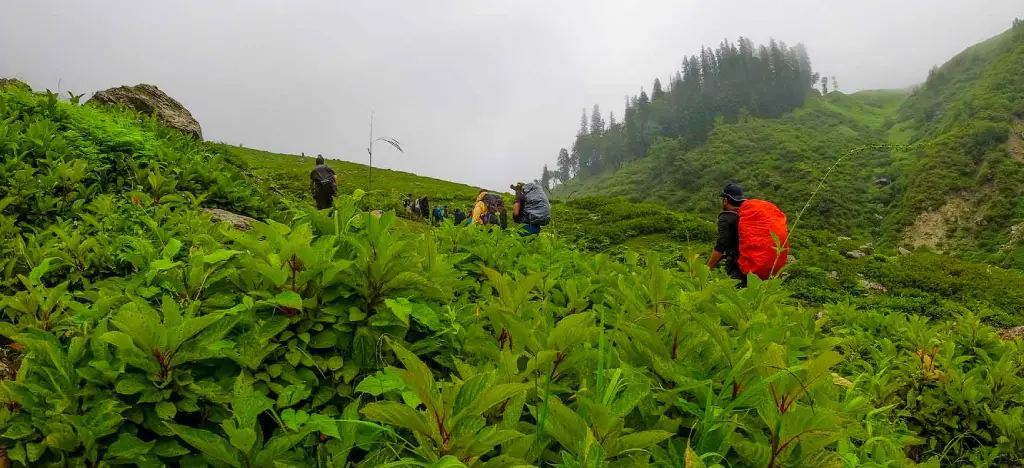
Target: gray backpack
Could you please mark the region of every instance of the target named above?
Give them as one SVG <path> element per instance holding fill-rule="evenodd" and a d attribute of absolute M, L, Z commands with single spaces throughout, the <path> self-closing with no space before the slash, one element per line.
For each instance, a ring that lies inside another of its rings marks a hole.
<path fill-rule="evenodd" d="M 551 217 L 551 205 L 545 192 L 542 187 L 534 183 L 526 183 L 523 188 L 523 204 L 520 208 L 522 211 L 521 219 L 527 224 L 542 226 L 549 224 Z"/>

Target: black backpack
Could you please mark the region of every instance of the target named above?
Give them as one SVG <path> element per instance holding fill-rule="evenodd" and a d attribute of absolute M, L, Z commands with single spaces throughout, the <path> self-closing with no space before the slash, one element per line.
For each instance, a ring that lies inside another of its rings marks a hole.
<path fill-rule="evenodd" d="M 324 193 L 325 190 L 329 191 L 332 195 L 337 195 L 337 186 L 334 180 L 334 173 L 327 165 L 319 165 L 314 168 L 312 177 L 313 181 L 313 189 L 315 193 Z"/>

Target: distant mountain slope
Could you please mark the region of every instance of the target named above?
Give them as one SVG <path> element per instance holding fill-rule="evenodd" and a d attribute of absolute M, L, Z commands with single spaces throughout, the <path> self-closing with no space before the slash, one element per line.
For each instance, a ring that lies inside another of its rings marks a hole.
<path fill-rule="evenodd" d="M 843 153 L 859 147 L 886 144 L 886 134 L 882 129 L 887 119 L 893 118 L 904 95 L 895 91 L 872 91 L 848 96 L 837 93 L 809 100 L 802 108 L 776 119 L 743 118 L 737 123 L 717 125 L 708 137 L 707 143 L 687 152 L 679 140 L 659 139 L 645 158 L 593 178 L 574 178 L 554 191 L 557 197 L 588 195 L 623 196 L 635 201 L 657 201 L 679 210 L 712 216 L 718 211 L 717 194 L 724 183 L 732 181 L 740 184 L 751 196 L 772 199 L 789 213 L 797 213 L 814 190 L 818 181 Z M 834 229 L 843 233 L 870 231 L 877 225 L 893 195 L 892 188 L 876 186 L 876 180 L 891 177 L 887 150 L 868 150 L 854 154 L 834 169 L 824 190 L 819 193 L 802 221 L 809 227 Z"/>

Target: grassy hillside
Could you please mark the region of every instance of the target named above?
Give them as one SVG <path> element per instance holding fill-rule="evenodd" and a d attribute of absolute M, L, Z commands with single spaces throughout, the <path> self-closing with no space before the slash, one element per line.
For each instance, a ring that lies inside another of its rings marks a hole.
<path fill-rule="evenodd" d="M 1024 148 L 1024 63 L 1024 26 L 1018 25 L 1014 29 L 965 51 L 931 73 L 925 83 L 901 106 L 892 131 L 918 147 L 897 160 L 903 175 L 899 182 L 903 192 L 887 222 L 887 231 L 893 236 L 902 236 L 906 242 L 954 251 L 982 251 L 976 259 L 1007 266 L 1024 267 L 1024 249 L 1021 244 L 1020 226 L 1024 220 Z"/>
<path fill-rule="evenodd" d="M 362 200 L 340 196 L 333 211 L 317 212 L 299 202 L 283 213 L 276 195 L 260 187 L 286 187 L 285 179 L 253 184 L 220 154 L 142 116 L 78 105 L 22 90 L 0 90 L 0 178 L 0 240 L 0 335 L 14 342 L 1 353 L 8 371 L 0 382 L 0 454 L 17 467 L 115 466 L 276 467 L 734 466 L 1018 466 L 1023 460 L 1021 346 L 1000 339 L 972 308 L 947 321 L 842 303 L 811 310 L 794 302 L 784 281 L 755 282 L 742 291 L 691 255 L 667 269 L 658 254 L 626 249 L 616 256 L 578 249 L 553 234 L 530 238 L 474 227 L 412 230 L 389 212 L 378 217 L 357 208 Z M 706 242 L 709 232 L 702 220 L 616 200 L 582 199 L 561 207 L 582 231 L 563 235 L 585 245 L 589 239 L 630 240 L 636 232 Z M 207 205 L 274 219 L 243 233 L 212 222 L 200 209 Z"/>
<path fill-rule="evenodd" d="M 312 203 L 309 191 L 309 174 L 315 164 L 315 157 L 272 153 L 259 150 L 224 144 L 211 144 L 211 146 L 235 163 L 268 189 L 295 201 Z M 363 201 L 364 206 L 380 209 L 401 208 L 401 202 L 410 193 L 416 198 L 426 195 L 433 202 L 454 206 L 465 207 L 474 201 L 479 188 L 417 175 L 405 172 L 373 168 L 373 189 Z M 328 164 L 335 170 L 339 181 L 339 193 L 352 193 L 355 189 L 368 190 L 368 166 L 339 160 L 327 160 Z"/>
<path fill-rule="evenodd" d="M 823 98 L 812 99 L 802 108 L 777 119 L 746 118 L 735 124 L 719 124 L 711 133 L 706 144 L 688 152 L 678 140 L 659 140 L 645 158 L 616 171 L 587 179 L 569 181 L 554 192 L 557 197 L 596 195 L 623 196 L 635 201 L 658 201 L 678 210 L 713 217 L 719 210 L 717 196 L 725 182 L 738 182 L 750 196 L 771 199 L 793 216 L 802 208 L 820 179 L 843 154 L 859 147 L 886 144 L 886 134 L 881 128 L 886 119 L 894 116 L 899 104 L 899 93 L 872 92 L 849 96 L 833 93 Z M 819 193 L 802 221 L 809 228 L 828 228 L 843 234 L 873 232 L 893 195 L 891 188 L 875 186 L 875 178 L 890 177 L 888 150 L 863 150 L 849 157 L 833 171 L 826 189 Z"/>

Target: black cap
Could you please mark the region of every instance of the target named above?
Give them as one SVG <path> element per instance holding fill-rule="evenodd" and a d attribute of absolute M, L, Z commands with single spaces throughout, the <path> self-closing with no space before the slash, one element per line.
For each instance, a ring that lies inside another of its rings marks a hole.
<path fill-rule="evenodd" d="M 745 199 L 743 195 L 742 189 L 736 184 L 730 183 L 725 186 L 722 191 L 721 196 L 728 199 L 736 204 L 742 203 Z"/>

